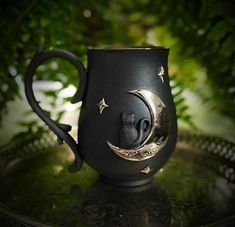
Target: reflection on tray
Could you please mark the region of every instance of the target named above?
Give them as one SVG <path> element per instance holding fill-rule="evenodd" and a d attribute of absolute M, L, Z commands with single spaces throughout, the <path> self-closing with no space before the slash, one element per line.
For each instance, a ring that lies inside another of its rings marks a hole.
<path fill-rule="evenodd" d="M 29 136 L 26 141 L 16 141 L 9 146 L 0 150 L 1 185 L 0 190 L 0 226 L 7 226 L 10 222 L 17 226 L 17 223 L 31 224 L 37 226 L 42 226 L 42 223 L 50 223 L 50 225 L 81 226 L 126 226 L 139 226 L 143 227 L 156 226 L 196 226 L 219 223 L 214 226 L 223 226 L 223 223 L 233 223 L 235 219 L 235 197 L 234 172 L 234 145 L 225 141 L 181 132 L 176 151 L 165 167 L 156 173 L 154 184 L 136 188 L 122 188 L 101 184 L 95 171 L 85 165 L 80 173 L 72 174 L 67 171 L 67 165 L 71 162 L 69 150 L 65 146 L 59 147 L 54 145 L 54 137 L 48 134 L 35 137 Z M 217 153 L 210 147 L 217 147 Z M 196 144 L 195 140 L 201 141 Z"/>

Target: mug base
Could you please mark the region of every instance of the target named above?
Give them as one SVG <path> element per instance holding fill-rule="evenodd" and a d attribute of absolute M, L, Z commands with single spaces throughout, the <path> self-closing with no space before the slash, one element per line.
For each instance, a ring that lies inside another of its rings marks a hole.
<path fill-rule="evenodd" d="M 100 176 L 100 179 L 105 183 L 118 186 L 127 187 L 134 187 L 141 186 L 152 183 L 154 178 L 153 177 L 153 176 L 140 180 L 127 180 L 129 181 L 121 180 L 114 180 L 107 178 L 103 176 Z"/>

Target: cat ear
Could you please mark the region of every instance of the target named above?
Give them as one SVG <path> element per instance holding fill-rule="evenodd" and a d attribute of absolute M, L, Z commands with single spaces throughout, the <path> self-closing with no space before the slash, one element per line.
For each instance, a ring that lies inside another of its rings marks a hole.
<path fill-rule="evenodd" d="M 129 121 L 127 122 L 131 121 L 134 121 L 135 116 L 134 113 L 126 113 L 122 112 L 122 117 L 121 117 L 123 122 Z"/>

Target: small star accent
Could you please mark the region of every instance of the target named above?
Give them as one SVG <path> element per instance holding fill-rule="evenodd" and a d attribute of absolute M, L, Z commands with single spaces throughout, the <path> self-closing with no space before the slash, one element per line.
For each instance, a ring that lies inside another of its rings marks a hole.
<path fill-rule="evenodd" d="M 108 107 L 110 106 L 106 104 L 104 98 L 98 103 L 97 102 L 97 107 L 98 105 L 100 112 L 99 110 L 100 114 L 102 114 L 103 110 Z"/>
<path fill-rule="evenodd" d="M 162 82 L 163 84 L 164 82 L 164 77 L 163 79 L 164 73 L 164 69 L 162 65 L 160 68 L 160 73 L 159 71 L 158 75 L 160 78 Z"/>
<path fill-rule="evenodd" d="M 151 167 L 148 165 L 143 169 L 142 168 L 141 173 L 148 174 L 152 171 Z"/>

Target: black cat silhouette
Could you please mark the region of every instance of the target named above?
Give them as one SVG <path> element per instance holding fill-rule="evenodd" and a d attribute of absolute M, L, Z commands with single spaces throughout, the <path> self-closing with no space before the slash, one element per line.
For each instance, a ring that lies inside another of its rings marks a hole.
<path fill-rule="evenodd" d="M 135 117 L 134 113 L 128 113 L 130 114 L 124 113 L 122 113 L 121 120 L 120 139 L 120 147 L 127 148 L 132 148 L 141 144 L 141 142 L 145 139 L 148 132 L 150 128 L 150 120 L 146 118 L 142 118 L 138 123 L 137 130 L 135 127 Z"/>

